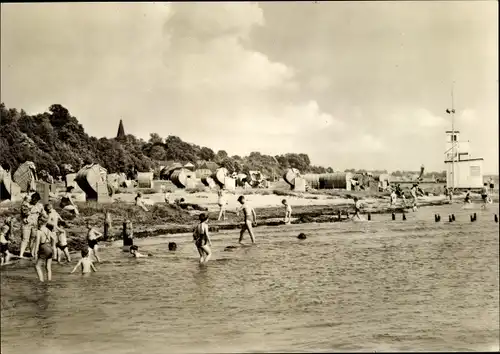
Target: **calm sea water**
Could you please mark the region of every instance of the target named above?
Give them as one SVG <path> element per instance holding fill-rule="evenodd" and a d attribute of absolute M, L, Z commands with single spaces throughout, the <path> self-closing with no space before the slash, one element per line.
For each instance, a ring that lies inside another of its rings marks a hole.
<path fill-rule="evenodd" d="M 493 220 L 497 205 L 487 211 L 461 210 L 459 205 L 420 209 L 419 213 L 409 213 L 407 221 L 390 221 L 390 215 L 374 215 L 372 222 L 298 225 L 256 228 L 259 246 L 224 252 L 224 246 L 236 244 L 238 231 L 213 234 L 214 258 L 205 268 L 197 265 L 197 253 L 187 235 L 137 240 L 141 250 L 157 255 L 146 259 L 127 258 L 117 244 L 102 250 L 103 263 L 97 265 L 98 271 L 89 277 L 68 274 L 73 266 L 53 265 L 54 282 L 40 285 L 29 261 L 1 270 L 1 342 L 3 354 L 46 353 L 181 353 L 297 351 L 392 351 L 499 350 L 499 254 L 498 225 Z M 178 243 L 178 252 L 168 253 L 167 242 L 174 240 Z M 307 240 L 301 242 L 295 238 L 300 231 L 308 234 Z M 447 214 L 454 212 L 458 221 L 449 225 Z M 476 211 L 479 221 L 470 224 L 469 214 Z M 442 223 L 434 223 L 433 216 L 438 211 L 442 216 Z"/>

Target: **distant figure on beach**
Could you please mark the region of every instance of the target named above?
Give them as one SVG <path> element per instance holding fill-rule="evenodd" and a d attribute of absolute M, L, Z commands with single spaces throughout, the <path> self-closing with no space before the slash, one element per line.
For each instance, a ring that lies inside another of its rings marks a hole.
<path fill-rule="evenodd" d="M 486 206 L 489 202 L 488 188 L 488 184 L 486 183 L 485 182 L 481 190 L 481 195 L 483 202 L 483 204 L 481 208 L 486 208 Z"/>
<path fill-rule="evenodd" d="M 165 189 L 164 194 L 164 200 L 167 205 L 171 204 L 170 203 L 170 195 L 169 190 L 166 190 L 164 186 L 161 187 L 164 189 Z"/>
<path fill-rule="evenodd" d="M 82 257 L 70 273 L 70 274 L 74 273 L 79 266 L 81 266 L 82 274 L 87 274 L 92 272 L 90 271 L 96 272 L 96 268 L 94 267 L 93 263 L 90 258 L 90 253 L 88 248 L 81 250 L 81 255 Z"/>
<path fill-rule="evenodd" d="M 286 199 L 283 199 L 282 202 L 283 206 L 284 204 L 285 210 L 284 223 L 287 225 L 291 224 L 291 219 L 292 209 L 290 205 L 288 203 Z"/>
<path fill-rule="evenodd" d="M 208 221 L 208 214 L 202 213 L 199 216 L 200 223 L 196 226 L 193 232 L 193 241 L 197 248 L 200 257 L 199 264 L 205 263 L 209 260 L 212 254 L 211 249 L 212 244 L 209 235 L 209 229 L 207 221 Z"/>
<path fill-rule="evenodd" d="M 239 216 L 240 211 L 243 211 L 244 217 L 244 223 L 240 232 L 239 244 L 243 243 L 242 242 L 245 231 L 248 231 L 253 244 L 255 244 L 255 239 L 253 231 L 253 226 L 257 226 L 256 215 L 255 210 L 247 204 L 244 196 L 240 196 L 237 201 L 241 204 L 241 208 L 237 211 L 237 216 Z"/>
<path fill-rule="evenodd" d="M 4 225 L 0 228 L 0 265 L 4 265 L 9 263 L 12 255 L 9 251 L 9 246 L 10 240 L 12 233 L 12 229 L 13 217 L 7 217 L 4 222 Z"/>
<path fill-rule="evenodd" d="M 40 200 L 40 196 L 38 192 L 34 192 L 30 197 L 26 196 L 21 206 L 21 213 L 22 225 L 21 229 L 22 233 L 22 238 L 20 248 L 20 252 L 19 257 L 24 259 L 24 253 L 27 247 L 29 247 L 33 258 L 34 256 L 33 249 L 37 231 L 38 229 L 38 220 L 40 216 L 48 217 Z"/>
<path fill-rule="evenodd" d="M 491 191 L 489 191 L 491 195 L 493 192 L 494 186 L 495 188 L 494 182 L 492 177 L 490 177 L 488 181 L 490 190 Z"/>
<path fill-rule="evenodd" d="M 111 234 L 112 224 L 112 219 L 111 214 L 108 209 L 104 213 L 104 240 L 112 240 L 113 238 Z"/>
<path fill-rule="evenodd" d="M 51 203 L 49 203 L 45 206 L 45 210 L 48 216 L 47 227 L 50 231 L 52 231 L 56 240 L 56 254 L 57 262 L 59 263 L 61 262 L 62 254 L 64 254 L 67 262 L 71 262 L 71 259 L 68 248 L 67 243 L 66 231 L 58 226 L 59 221 L 65 222 L 60 215 L 53 207 Z"/>
<path fill-rule="evenodd" d="M 218 203 L 220 210 L 218 218 L 218 221 L 220 221 L 222 217 L 224 221 L 225 219 L 226 221 L 226 209 L 228 202 L 225 197 L 224 194 L 224 192 L 221 188 L 218 192 Z"/>
<path fill-rule="evenodd" d="M 465 196 L 464 200 L 464 204 L 471 204 L 471 191 L 472 190 L 468 189 Z"/>
<path fill-rule="evenodd" d="M 134 245 L 133 244 L 130 248 L 130 254 L 135 258 L 141 258 L 151 256 L 150 254 L 147 255 L 139 253 L 138 250 L 139 249 L 138 246 Z"/>
<path fill-rule="evenodd" d="M 446 189 L 447 191 L 447 195 L 451 204 L 452 200 L 453 202 L 453 190 L 451 187 Z"/>
<path fill-rule="evenodd" d="M 35 262 L 35 268 L 40 281 L 43 282 L 44 278 L 42 270 L 42 266 L 45 262 L 45 266 L 47 273 L 47 280 L 51 282 L 52 275 L 51 268 L 52 260 L 56 258 L 56 239 L 52 232 L 47 228 L 47 224 L 48 218 L 44 215 L 38 219 L 38 229 L 36 233 L 36 236 L 33 249 L 33 253 Z"/>
<path fill-rule="evenodd" d="M 98 244 L 99 240 L 103 235 L 103 234 L 97 231 L 90 223 L 90 221 L 87 221 L 87 240 L 89 249 L 89 253 L 95 257 L 98 263 L 99 261 L 100 263 L 100 259 L 98 255 Z"/>
<path fill-rule="evenodd" d="M 72 199 L 71 193 L 74 188 L 73 186 L 70 186 L 66 188 L 66 192 L 62 197 L 60 203 L 60 207 L 64 210 L 74 213 L 78 217 L 79 213 L 78 209 L 74 203 Z"/>
<path fill-rule="evenodd" d="M 136 197 L 135 198 L 135 204 L 140 207 L 145 211 L 147 212 L 149 210 L 146 207 L 142 198 L 142 193 L 140 192 L 138 192 Z"/>
<path fill-rule="evenodd" d="M 398 184 L 396 186 L 396 194 L 399 198 L 400 197 L 405 194 L 403 192 L 403 190 L 402 192 L 401 186 L 402 185 Z"/>
<path fill-rule="evenodd" d="M 417 211 L 417 190 L 418 186 L 417 184 L 413 184 L 412 189 L 411 187 L 410 191 L 412 198 L 412 208 L 414 212 Z"/>
<path fill-rule="evenodd" d="M 390 207 L 395 207 L 397 200 L 397 195 L 395 190 L 394 189 L 391 193 L 390 198 Z"/>
<path fill-rule="evenodd" d="M 362 218 L 360 214 L 361 210 L 362 204 L 361 200 L 356 196 L 353 197 L 354 203 L 354 207 L 355 211 L 353 216 L 351 218 L 352 220 L 355 216 L 356 217 L 360 219 Z"/>

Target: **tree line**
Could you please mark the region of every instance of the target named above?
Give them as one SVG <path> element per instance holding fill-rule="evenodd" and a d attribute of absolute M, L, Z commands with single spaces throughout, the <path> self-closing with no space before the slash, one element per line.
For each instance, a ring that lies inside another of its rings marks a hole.
<path fill-rule="evenodd" d="M 209 148 L 186 142 L 176 136 L 169 136 L 162 138 L 158 133 L 151 133 L 148 142 L 130 134 L 117 138 L 97 138 L 88 135 L 76 117 L 72 116 L 68 109 L 59 104 L 51 105 L 47 112 L 29 116 L 25 111 L 6 107 L 4 103 L 0 103 L 0 163 L 10 167 L 14 172 L 24 161 L 34 161 L 38 171 L 44 170 L 56 177 L 64 174 L 64 164 L 70 164 L 76 171 L 88 163 L 98 163 L 107 169 L 109 173 L 127 173 L 133 166 L 139 171 L 147 171 L 157 168 L 165 161 L 176 161 L 184 164 L 191 161 L 197 167 L 199 161 L 212 162 L 233 172 L 248 174 L 249 171 L 259 171 L 270 177 L 279 177 L 289 168 L 297 168 L 303 173 L 334 173 L 333 168 L 312 165 L 308 155 L 303 153 L 288 153 L 274 156 L 253 152 L 246 156 L 230 155 L 224 150 L 214 151 Z M 349 169 L 343 172 L 363 173 L 368 171 Z M 398 171 L 391 173 L 396 176 L 406 174 L 406 172 Z M 373 173 L 388 173 L 385 169 Z M 444 172 L 436 173 L 436 177 L 441 176 Z M 432 172 L 425 175 L 430 176 Z"/>
<path fill-rule="evenodd" d="M 7 107 L 1 102 L 0 107 L 0 163 L 15 171 L 19 165 L 27 161 L 34 161 L 38 171 L 45 170 L 53 176 L 64 175 L 64 165 L 69 164 L 76 170 L 90 163 L 98 163 L 107 169 L 109 173 L 127 173 L 133 166 L 139 171 L 147 171 L 159 167 L 163 161 L 190 162 L 196 165 L 200 162 L 214 162 L 232 172 L 242 173 L 257 170 L 271 177 L 282 175 L 287 168 L 296 168 L 303 172 L 318 173 L 333 172 L 332 168 L 311 165 L 308 155 L 300 153 L 290 153 L 274 156 L 253 152 L 247 156 L 229 155 L 224 149 L 216 152 L 209 148 L 186 142 L 176 136 L 169 136 L 162 138 L 158 133 L 151 133 L 148 142 L 130 134 L 117 138 L 97 138 L 88 135 L 76 117 L 72 116 L 68 109 L 59 104 L 51 105 L 47 112 L 29 116 L 25 111 Z"/>

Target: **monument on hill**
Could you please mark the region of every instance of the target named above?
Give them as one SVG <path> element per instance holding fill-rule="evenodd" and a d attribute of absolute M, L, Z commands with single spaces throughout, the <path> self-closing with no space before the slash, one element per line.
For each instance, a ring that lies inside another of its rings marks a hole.
<path fill-rule="evenodd" d="M 116 139 L 125 138 L 125 133 L 122 120 L 120 119 L 117 135 Z"/>

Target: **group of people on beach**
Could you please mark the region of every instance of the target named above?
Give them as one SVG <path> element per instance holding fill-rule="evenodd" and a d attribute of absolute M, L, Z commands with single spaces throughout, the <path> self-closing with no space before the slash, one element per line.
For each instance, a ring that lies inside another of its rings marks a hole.
<path fill-rule="evenodd" d="M 13 217 L 6 218 L 0 230 L 0 259 L 2 265 L 8 264 L 11 258 L 23 258 L 27 249 L 31 250 L 31 256 L 35 262 L 35 268 L 40 281 L 44 281 L 43 268 L 46 268 L 47 280 L 51 280 L 51 267 L 53 259 L 59 263 L 65 258 L 66 262 L 71 262 L 71 257 L 68 247 L 67 235 L 64 226 L 66 222 L 50 203 L 42 205 L 39 193 L 35 192 L 25 197 L 21 205 L 21 239 L 19 257 L 9 252 L 9 245 L 13 230 Z M 95 270 L 92 259 L 100 262 L 98 247 L 99 240 L 104 239 L 109 240 L 112 223 L 110 211 L 104 211 L 104 234 L 100 232 L 87 221 L 87 247 L 81 250 L 82 257 L 73 270 L 72 274 L 80 266 L 84 274 Z M 208 223 L 209 218 L 207 213 L 200 213 L 199 222 L 193 229 L 193 241 L 200 257 L 200 264 L 208 262 L 212 255 L 211 242 Z M 248 232 L 253 245 L 255 242 L 254 228 L 258 222 L 255 211 L 247 202 L 244 195 L 237 198 L 240 207 L 236 213 L 237 217 L 242 211 L 244 219 L 238 242 L 242 243 L 245 233 Z M 123 229 L 124 245 L 129 247 L 130 254 L 137 258 L 149 256 L 140 253 L 137 246 L 130 241 L 133 237 L 133 229 L 130 220 L 125 220 Z M 68 187 L 61 200 L 60 207 L 78 217 L 80 212 L 71 197 L 72 187 Z M 226 216 L 228 201 L 222 189 L 218 192 L 218 200 L 219 212 L 217 221 L 226 220 Z M 398 183 L 390 194 L 390 206 L 395 207 L 398 198 L 402 199 L 404 207 L 408 207 L 404 192 Z M 287 200 L 283 198 L 282 203 L 284 207 L 284 224 L 290 224 L 292 219 L 292 209 Z M 417 196 L 420 191 L 416 183 L 410 189 L 412 210 L 417 211 Z M 362 200 L 354 195 L 354 217 L 361 218 Z M 481 191 L 483 202 L 483 208 L 491 200 L 487 183 L 485 183 Z M 140 192 L 135 199 L 135 205 L 148 212 Z M 471 191 L 468 190 L 463 203 L 471 203 Z M 165 202 L 169 203 L 168 193 L 165 193 Z"/>
<path fill-rule="evenodd" d="M 487 205 L 488 204 L 492 203 L 492 200 L 490 194 L 494 186 L 491 182 L 489 188 L 488 187 L 488 183 L 484 183 L 482 188 L 481 189 L 480 194 L 481 192 L 482 204 L 480 208 L 485 209 Z M 465 196 L 464 201 L 464 206 L 472 204 L 471 197 L 471 189 L 468 189 Z"/>

